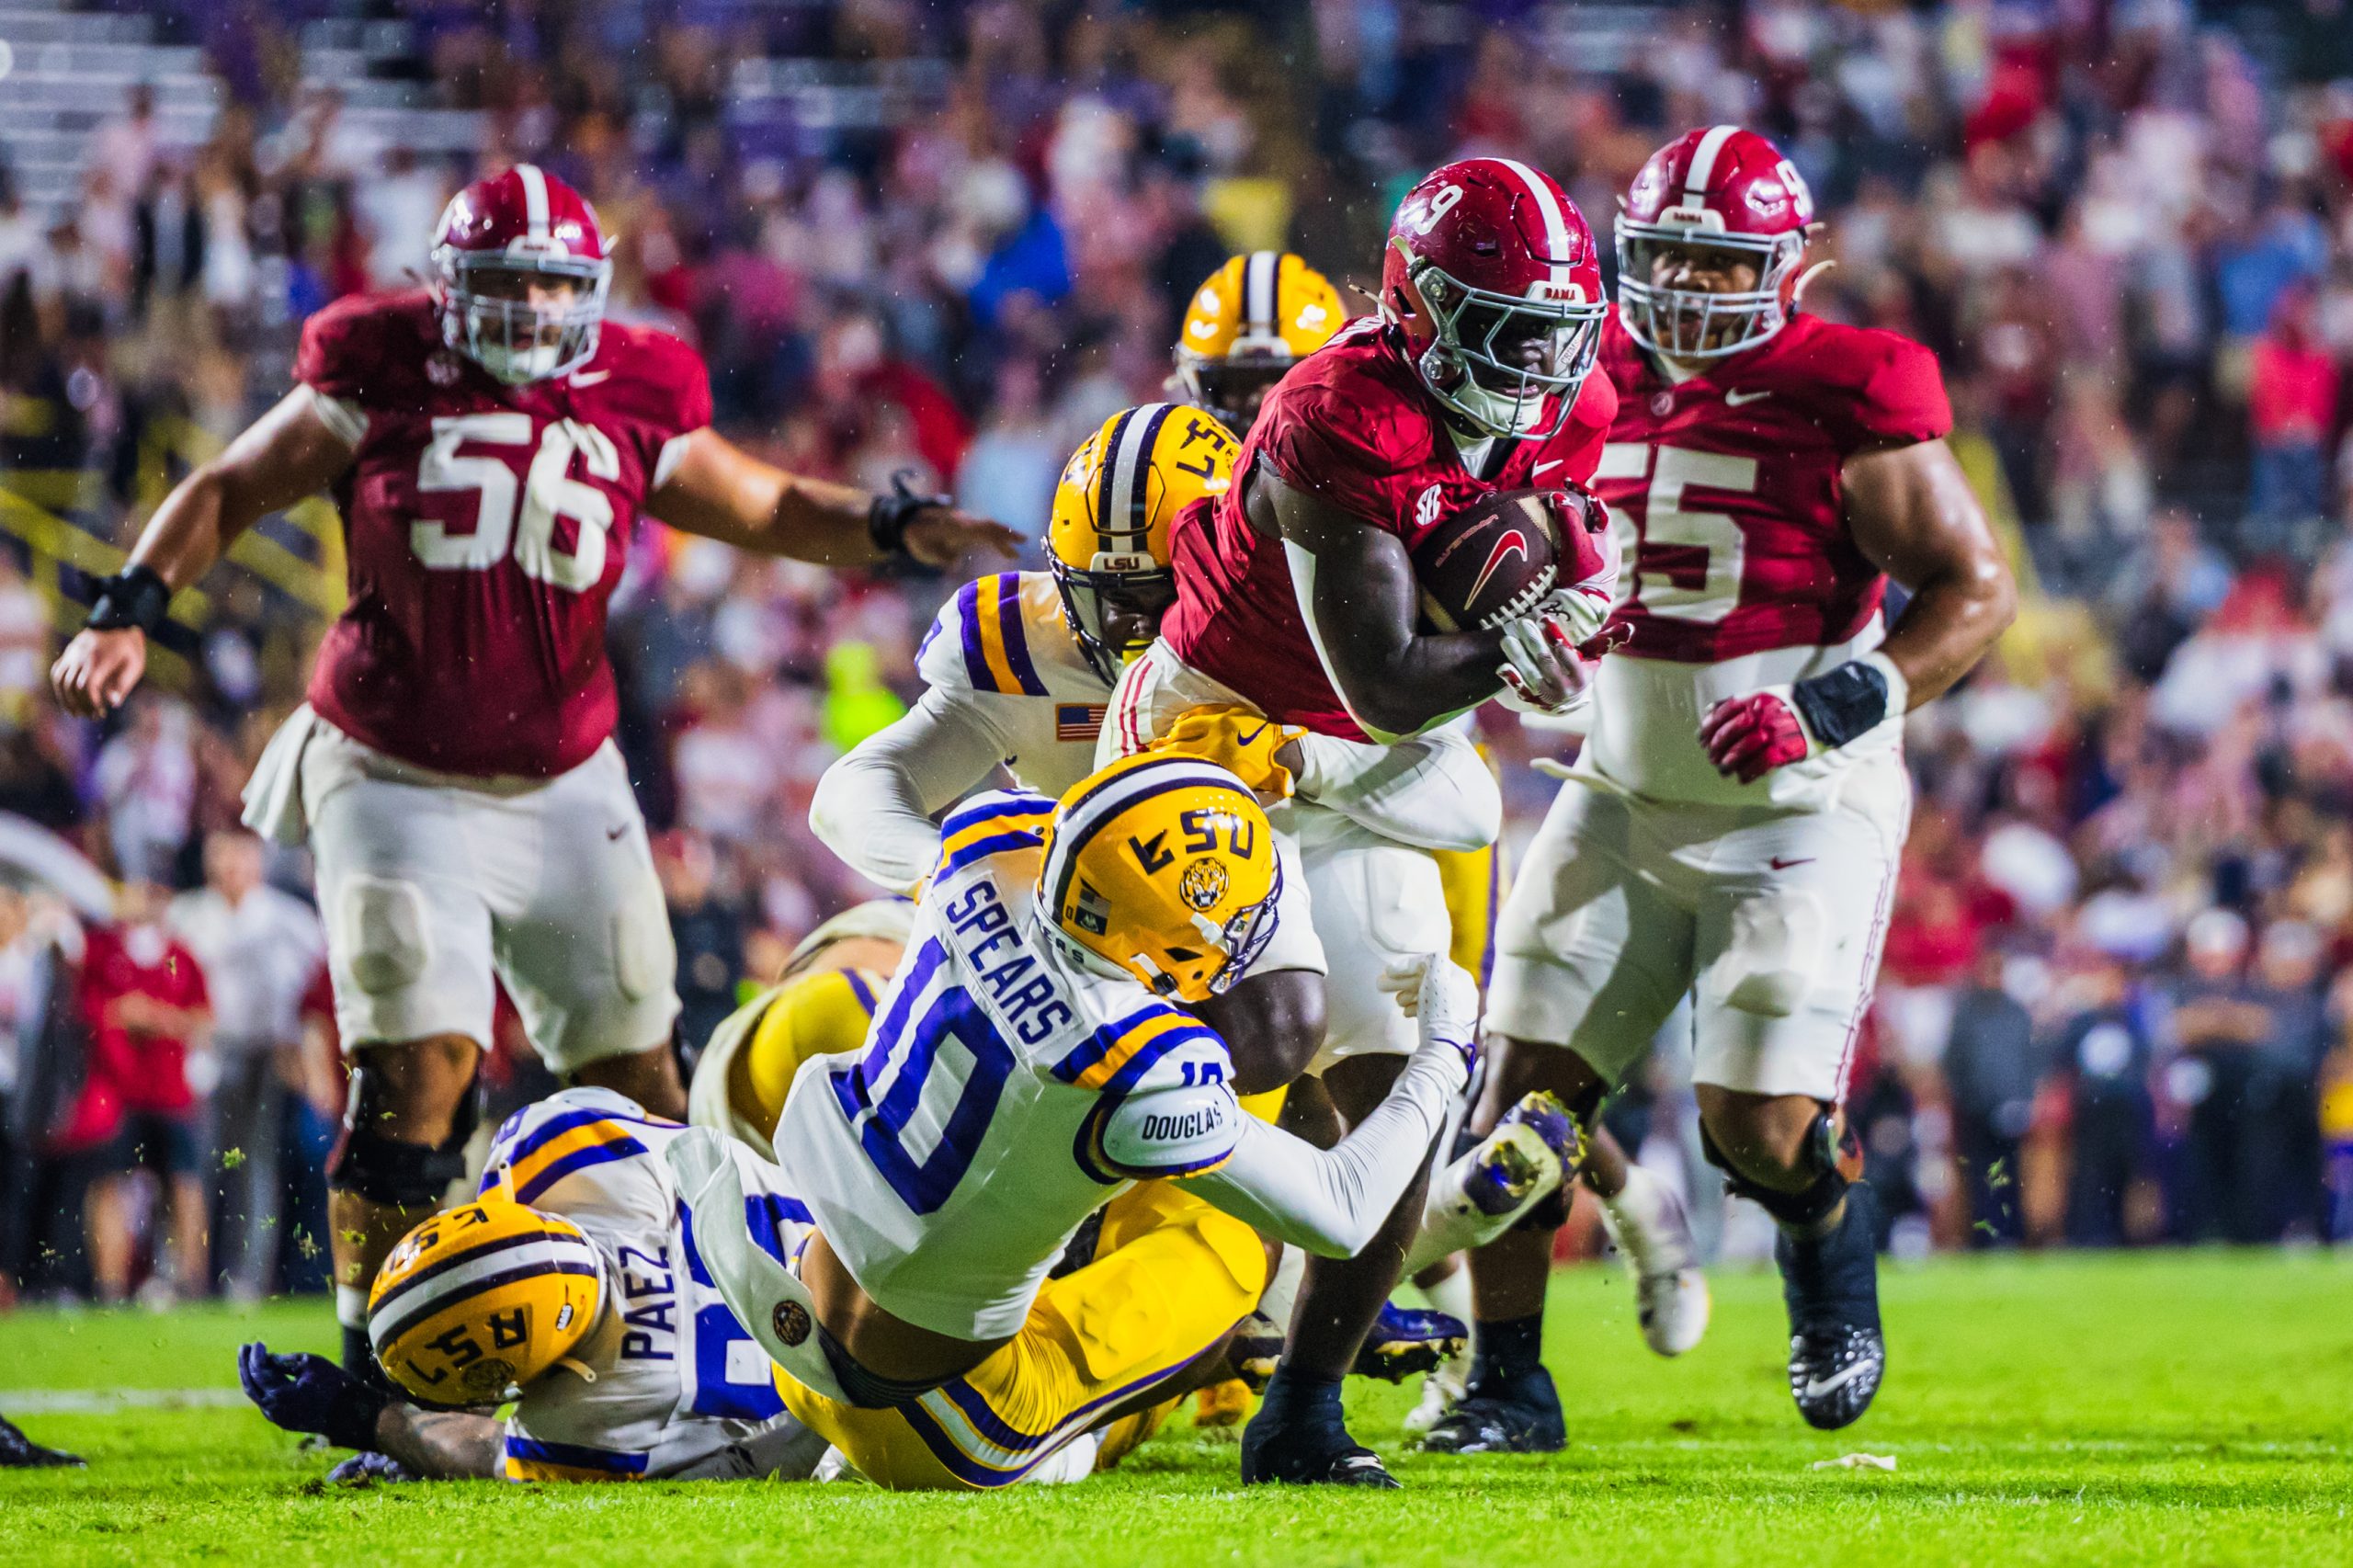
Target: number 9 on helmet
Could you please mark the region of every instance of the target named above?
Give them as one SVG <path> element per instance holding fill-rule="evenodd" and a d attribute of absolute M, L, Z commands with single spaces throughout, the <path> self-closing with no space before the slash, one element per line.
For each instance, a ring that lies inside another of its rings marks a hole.
<path fill-rule="evenodd" d="M 1276 928 L 1283 878 L 1270 827 L 1256 797 L 1234 774 L 1196 758 L 1159 752 L 1122 758 L 1080 782 L 1064 797 L 1048 827 L 1040 882 L 1041 905 L 1051 912 L 1051 930 L 1094 960 L 1129 974 L 1163 998 L 1196 1004 L 1222 993 L 1263 953 Z"/>
<path fill-rule="evenodd" d="M 1072 456 L 1057 486 L 1048 536 L 1050 564 L 1072 631 L 1091 667 L 1105 682 L 1117 682 L 1124 664 L 1149 646 L 1176 593 L 1171 560 L 1171 528 L 1177 512 L 1203 498 L 1222 494 L 1228 489 L 1239 444 L 1226 428 L 1199 409 L 1159 402 L 1125 410 L 1106 421 Z"/>
<path fill-rule="evenodd" d="M 596 1324 L 604 1298 L 603 1267 L 595 1250 L 574 1224 L 517 1202 L 505 1180 L 477 1201 L 435 1215 L 410 1232 L 389 1255 L 369 1292 L 369 1332 L 378 1360 L 392 1381 L 422 1403 L 438 1405 L 494 1404 L 567 1356 Z"/>

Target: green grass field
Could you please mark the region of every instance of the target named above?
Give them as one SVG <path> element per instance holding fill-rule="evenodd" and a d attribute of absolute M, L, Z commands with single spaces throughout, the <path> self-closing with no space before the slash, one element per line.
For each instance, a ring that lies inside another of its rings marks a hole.
<path fill-rule="evenodd" d="M 278 1348 L 330 1347 L 324 1305 L 150 1313 L 20 1313 L 0 1319 L 0 1412 L 92 1460 L 87 1471 L 0 1472 L 0 1562 L 438 1563 L 803 1562 L 833 1568 L 857 1564 L 1399 1563 L 1558 1564 L 1738 1563 L 2346 1563 L 2353 1561 L 2353 1258 L 2217 1253 L 1943 1262 L 1887 1271 L 1891 1376 L 1873 1414 L 1846 1434 L 1813 1434 L 1797 1420 L 1781 1381 L 1779 1305 L 1769 1274 L 1722 1275 L 1711 1339 L 1680 1362 L 1658 1362 L 1640 1346 L 1620 1276 L 1596 1267 L 1562 1275 L 1555 1287 L 1551 1358 L 1571 1414 L 1571 1448 L 1548 1459 L 1438 1459 L 1400 1451 L 1397 1428 L 1409 1392 L 1365 1387 L 1354 1404 L 1358 1434 L 1381 1449 L 1409 1489 L 1377 1496 L 1238 1489 L 1233 1442 L 1174 1425 L 1114 1474 L 1073 1489 L 1023 1488 L 987 1497 L 887 1495 L 859 1485 L 719 1484 L 524 1489 L 473 1483 L 331 1492 L 321 1484 L 331 1456 L 304 1452 L 249 1410 L 216 1404 L 69 1414 L 74 1391 L 233 1390 L 234 1344 L 260 1335 Z M 1857 1451 L 1894 1457 L 1894 1472 L 1813 1466 Z"/>

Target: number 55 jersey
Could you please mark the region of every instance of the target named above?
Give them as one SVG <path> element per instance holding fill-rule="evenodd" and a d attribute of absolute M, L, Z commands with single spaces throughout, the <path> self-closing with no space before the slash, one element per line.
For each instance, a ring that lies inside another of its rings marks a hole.
<path fill-rule="evenodd" d="M 1631 625 L 1631 642 L 1600 665 L 1596 722 L 1584 762 L 1605 778 L 1651 799 L 1740 805 L 1822 803 L 1825 774 L 1895 747 L 1900 722 L 1823 756 L 1774 771 L 1761 786 L 1744 786 L 1718 775 L 1697 738 L 1700 720 L 1716 701 L 1826 671 L 1879 645 L 1884 577 L 1854 541 L 1844 517 L 1842 465 L 1862 449 L 1938 439 L 1953 423 L 1936 360 L 1926 347 L 1886 332 L 1848 327 L 1799 312 L 1773 337 L 1677 384 L 1663 376 L 1613 312 L 1606 326 L 1601 358 L 1620 398 L 1594 482 L 1621 535 L 1620 616 Z"/>

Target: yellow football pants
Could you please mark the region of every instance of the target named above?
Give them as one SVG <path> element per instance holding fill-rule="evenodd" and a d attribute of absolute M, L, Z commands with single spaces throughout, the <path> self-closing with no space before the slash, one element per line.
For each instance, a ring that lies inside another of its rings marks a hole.
<path fill-rule="evenodd" d="M 1253 1229 L 1164 1181 L 1138 1185 L 1108 1205 L 1095 1262 L 1043 1286 L 1020 1333 L 968 1373 L 896 1409 L 867 1410 L 826 1400 L 780 1372 L 778 1384 L 790 1413 L 837 1446 L 860 1473 L 888 1489 L 989 1490 L 1017 1482 L 1069 1439 L 1098 1424 L 1108 1411 L 1173 1380 L 1252 1310 L 1267 1278 L 1264 1250 Z"/>
<path fill-rule="evenodd" d="M 1450 958 L 1484 985 L 1492 965 L 1495 920 L 1509 881 L 1506 859 L 1500 843 L 1478 850 L 1432 852 L 1439 871 L 1451 931 Z"/>

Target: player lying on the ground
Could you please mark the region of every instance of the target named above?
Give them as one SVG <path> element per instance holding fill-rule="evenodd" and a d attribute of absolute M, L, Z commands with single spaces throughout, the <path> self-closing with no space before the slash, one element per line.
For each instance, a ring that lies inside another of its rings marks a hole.
<path fill-rule="evenodd" d="M 943 566 L 981 547 L 1012 554 L 1016 536 L 923 497 L 874 495 L 768 467 L 714 432 L 707 375 L 696 352 L 672 335 L 603 319 L 612 262 L 594 210 L 562 180 L 522 164 L 460 191 L 437 228 L 432 289 L 341 301 L 305 322 L 291 393 L 166 497 L 51 674 L 67 712 L 101 715 L 130 695 L 173 592 L 193 585 L 264 515 L 328 491 L 344 515 L 351 598 L 324 641 L 305 702 L 273 738 L 246 792 L 246 822 L 282 842 L 312 845 L 342 1041 L 354 1065 L 347 1130 L 329 1163 L 331 1243 L 347 1363 L 365 1367 L 364 1290 L 387 1251 L 463 1172 L 476 1070 L 492 1026 L 495 976 L 514 998 L 534 1048 L 559 1078 L 613 1087 L 662 1114 L 684 1115 L 684 1093 L 672 1048 L 676 955 L 643 825 L 611 733 L 618 710 L 605 620 L 639 515 L 757 552 L 850 567 L 902 554 Z"/>
<path fill-rule="evenodd" d="M 1193 1010 L 1247 973 L 1285 915 L 1279 866 L 1263 809 L 1240 778 L 1195 758 L 1156 754 L 1121 761 L 1080 782 L 1058 807 L 1029 795 L 981 797 L 966 807 L 924 892 L 912 943 L 862 1056 L 814 1058 L 801 1068 L 774 1137 L 784 1185 L 808 1206 L 815 1230 L 789 1270 L 759 1249 L 732 1197 L 740 1176 L 723 1134 L 700 1129 L 670 1152 L 696 1219 L 694 1244 L 732 1305 L 782 1368 L 788 1408 L 838 1446 L 860 1472 L 889 1486 L 993 1487 L 1017 1479 L 1074 1435 L 1156 1406 L 1217 1372 L 1226 1340 L 1266 1281 L 1259 1233 L 1324 1254 L 1347 1254 L 1371 1238 L 1415 1172 L 1467 1071 L 1477 1004 L 1470 977 L 1436 957 L 1390 977 L 1417 1010 L 1420 1043 L 1385 1102 L 1333 1149 L 1319 1150 L 1242 1112 L 1233 1087 L 1265 1047 L 1251 1039 L 1223 1040 Z M 1046 1276 L 1083 1222 L 1134 1182 L 1156 1179 L 1170 1213 L 1060 1280 Z"/>
<path fill-rule="evenodd" d="M 1622 617 L 1631 640 L 1602 665 L 1595 727 L 1535 840 L 1502 921 L 1486 1026 L 1497 1044 L 1483 1115 L 1544 1087 L 1589 1118 L 1688 992 L 1694 1002 L 1697 1087 L 1707 1157 L 1773 1216 L 1790 1324 L 1789 1382 L 1802 1415 L 1816 1427 L 1845 1426 L 1870 1403 L 1885 1367 L 1875 1281 L 1876 1206 L 1839 1108 L 1855 1031 L 1874 980 L 1911 801 L 1900 744 L 1903 715 L 1961 679 L 2008 623 L 2016 598 L 2008 568 L 1944 439 L 1951 415 L 1929 351 L 1892 334 L 1837 325 L 1797 311 L 1813 204 L 1793 166 L 1763 137 L 1721 125 L 1691 132 L 1655 153 L 1631 187 L 1618 225 L 1621 301 L 1603 350 L 1621 398 L 1597 483 L 1631 540 Z M 1476 1257 L 1477 1363 L 1468 1398 L 1427 1439 L 1452 1450 L 1560 1449 L 1565 1435 L 1557 1394 L 1538 1357 L 1552 1238 L 1540 1228 L 1503 1238 Z M 1882 631 L 1881 604 L 1889 576 L 1912 595 L 1892 630 Z"/>
<path fill-rule="evenodd" d="M 1592 238 L 1570 199 L 1546 176 L 1508 160 L 1472 159 L 1440 168 L 1409 192 L 1391 225 L 1378 319 L 1358 322 L 1292 368 L 1267 395 L 1237 458 L 1233 485 L 1173 540 L 1176 599 L 1154 646 L 1131 665 L 1113 698 L 1101 750 L 1131 753 L 1168 734 L 1201 708 L 1241 709 L 1328 737 L 1377 746 L 1414 736 L 1426 766 L 1451 779 L 1460 800 L 1415 829 L 1466 835 L 1441 845 L 1354 821 L 1323 802 L 1290 801 L 1275 814 L 1290 868 L 1309 892 L 1313 922 L 1279 932 L 1268 977 L 1291 974 L 1329 1008 L 1323 1050 L 1285 1108 L 1286 1124 L 1328 1141 L 1379 1103 L 1413 1040 L 1373 983 L 1390 960 L 1451 946 L 1441 879 L 1427 850 L 1491 844 L 1502 817 L 1498 788 L 1469 739 L 1446 722 L 1510 687 L 1536 706 L 1564 709 L 1581 699 L 1616 568 L 1599 515 L 1578 487 L 1596 465 L 1613 400 L 1606 379 L 1589 376 L 1603 309 Z M 1394 1484 L 1344 1426 L 1339 1382 L 1391 1289 L 1422 1210 L 1419 1177 L 1378 1244 L 1347 1262 L 1309 1261 L 1282 1365 L 1244 1440 L 1244 1479 Z"/>
<path fill-rule="evenodd" d="M 807 1476 L 827 1446 L 785 1412 L 766 1356 L 732 1316 L 692 1249 L 682 1199 L 663 1153 L 685 1130 L 608 1090 L 574 1087 L 519 1110 L 498 1131 L 478 1201 L 430 1218 L 396 1245 L 371 1290 L 367 1325 L 378 1361 L 405 1400 L 317 1355 L 273 1355 L 260 1343 L 243 1347 L 238 1368 L 244 1391 L 274 1424 L 396 1460 L 395 1476 L 563 1481 Z M 739 1148 L 740 1190 L 749 1232 L 779 1251 L 797 1235 L 803 1210 L 773 1185 L 773 1168 Z M 515 1409 L 503 1422 L 486 1411 L 511 1397 Z"/>

